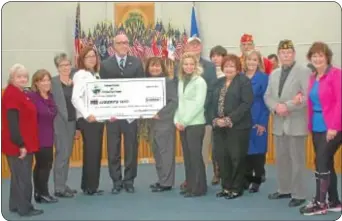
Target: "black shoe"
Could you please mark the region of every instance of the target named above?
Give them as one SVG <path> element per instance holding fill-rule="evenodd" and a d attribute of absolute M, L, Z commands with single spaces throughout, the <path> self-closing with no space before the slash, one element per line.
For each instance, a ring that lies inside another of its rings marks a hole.
<path fill-rule="evenodd" d="M 225 199 L 234 199 L 239 197 L 242 196 L 242 191 L 241 193 L 235 192 L 229 192 L 227 196 L 225 196 Z"/>
<path fill-rule="evenodd" d="M 158 182 L 157 182 L 153 184 L 150 184 L 149 188 L 155 188 L 160 187 L 160 183 Z"/>
<path fill-rule="evenodd" d="M 70 192 L 66 191 L 62 192 L 56 192 L 53 194 L 57 197 L 62 198 L 70 198 L 74 197 L 74 194 Z"/>
<path fill-rule="evenodd" d="M 291 207 L 296 207 L 301 205 L 305 203 L 307 201 L 304 199 L 296 199 L 292 198 L 289 203 L 288 206 Z"/>
<path fill-rule="evenodd" d="M 260 185 L 255 183 L 252 183 L 249 189 L 249 193 L 254 193 L 259 192 L 259 189 Z"/>
<path fill-rule="evenodd" d="M 216 192 L 216 197 L 224 197 L 229 195 L 229 191 L 227 190 L 223 190 L 221 191 L 217 193 Z"/>
<path fill-rule="evenodd" d="M 135 191 L 134 186 L 131 184 L 127 185 L 127 183 L 124 187 L 126 192 L 129 193 L 134 193 Z"/>
<path fill-rule="evenodd" d="M 170 186 L 156 186 L 155 188 L 151 188 L 152 190 L 152 192 L 161 192 L 168 191 L 172 190 L 172 187 Z"/>
<path fill-rule="evenodd" d="M 122 185 L 115 185 L 112 189 L 111 193 L 114 194 L 119 194 L 120 193 L 122 189 Z"/>
<path fill-rule="evenodd" d="M 22 214 L 20 214 L 20 216 L 27 217 L 35 216 L 43 214 L 44 211 L 42 210 L 35 209 L 31 209 L 28 213 Z"/>
<path fill-rule="evenodd" d="M 281 194 L 278 192 L 276 192 L 268 195 L 268 199 L 272 199 L 270 200 L 277 199 L 282 199 L 291 198 L 291 194 Z"/>
<path fill-rule="evenodd" d="M 102 195 L 104 191 L 102 190 L 88 190 L 90 189 L 86 190 L 83 191 L 85 195 L 90 195 L 88 196 L 97 195 Z"/>
<path fill-rule="evenodd" d="M 35 193 L 34 198 L 37 204 L 38 203 L 57 203 L 58 201 L 57 199 L 49 195 L 44 196 L 42 195 L 36 194 Z"/>

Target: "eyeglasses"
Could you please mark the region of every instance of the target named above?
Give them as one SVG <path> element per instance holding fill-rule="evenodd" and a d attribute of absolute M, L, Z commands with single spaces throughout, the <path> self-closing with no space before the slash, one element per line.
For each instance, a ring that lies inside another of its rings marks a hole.
<path fill-rule="evenodd" d="M 130 43 L 128 41 L 124 41 L 122 42 L 115 42 L 115 44 L 120 45 L 128 45 Z"/>
<path fill-rule="evenodd" d="M 59 67 L 68 67 L 72 65 L 69 63 L 67 64 L 60 64 Z"/>
<path fill-rule="evenodd" d="M 83 58 L 87 59 L 92 58 L 96 58 L 96 55 L 88 55 L 90 56 L 86 56 Z"/>

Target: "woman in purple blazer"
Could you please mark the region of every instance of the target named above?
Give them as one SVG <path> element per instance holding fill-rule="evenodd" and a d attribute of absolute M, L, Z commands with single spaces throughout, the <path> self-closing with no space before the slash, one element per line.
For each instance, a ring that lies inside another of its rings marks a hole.
<path fill-rule="evenodd" d="M 43 69 L 36 71 L 32 78 L 31 92 L 29 92 L 29 96 L 32 101 L 35 105 L 37 110 L 38 126 L 39 150 L 35 155 L 36 162 L 33 173 L 34 189 L 34 198 L 37 203 L 54 203 L 58 200 L 49 194 L 48 186 L 48 182 L 51 169 L 52 168 L 53 158 L 54 129 L 53 125 L 54 119 L 57 113 L 56 105 L 50 92 L 51 88 L 51 74 L 46 70 Z"/>

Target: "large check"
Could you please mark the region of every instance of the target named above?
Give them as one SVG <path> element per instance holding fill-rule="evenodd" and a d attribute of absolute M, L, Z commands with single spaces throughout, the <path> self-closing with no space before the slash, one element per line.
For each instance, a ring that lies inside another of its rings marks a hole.
<path fill-rule="evenodd" d="M 166 105 L 166 93 L 165 78 L 140 78 L 136 79 L 115 79 L 97 80 L 86 83 L 85 93 L 86 97 L 86 107 L 87 111 L 95 116 L 99 120 L 107 120 L 113 117 L 120 119 L 128 119 L 151 118 Z"/>

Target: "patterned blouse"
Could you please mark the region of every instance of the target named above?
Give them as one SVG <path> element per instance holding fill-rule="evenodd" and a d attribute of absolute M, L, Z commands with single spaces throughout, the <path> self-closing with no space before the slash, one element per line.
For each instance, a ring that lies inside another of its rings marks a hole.
<path fill-rule="evenodd" d="M 223 127 L 232 127 L 233 125 L 231 119 L 229 117 L 225 117 L 224 114 L 224 110 L 225 98 L 228 88 L 228 87 L 224 85 L 221 89 L 220 91 L 218 103 L 218 118 L 215 118 L 213 121 L 213 127 L 218 126 L 217 124 L 217 120 L 222 119 L 224 120 L 225 124 L 224 124 L 225 126 Z"/>

